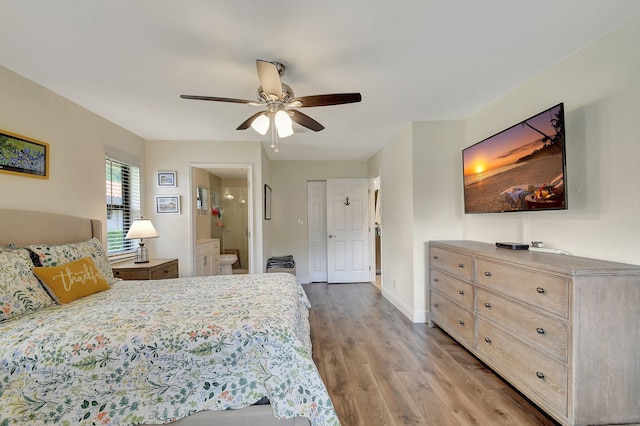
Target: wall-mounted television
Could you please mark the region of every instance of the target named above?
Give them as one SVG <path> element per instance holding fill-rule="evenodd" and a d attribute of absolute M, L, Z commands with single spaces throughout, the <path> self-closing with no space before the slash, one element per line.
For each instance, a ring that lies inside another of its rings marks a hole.
<path fill-rule="evenodd" d="M 567 208 L 567 194 L 565 180 L 566 169 L 564 111 L 562 102 L 471 146 L 462 150 L 464 181 L 464 195 L 465 213 L 486 213 L 547 210 L 561 210 Z"/>

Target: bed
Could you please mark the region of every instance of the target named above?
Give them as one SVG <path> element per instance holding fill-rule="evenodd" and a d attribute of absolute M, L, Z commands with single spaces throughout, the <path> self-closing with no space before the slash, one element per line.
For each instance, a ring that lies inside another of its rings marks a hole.
<path fill-rule="evenodd" d="M 113 281 L 109 288 L 64 304 L 50 303 L 0 321 L 0 424 L 85 424 L 114 425 L 118 424 L 235 425 L 339 425 L 333 406 L 311 357 L 308 315 L 309 303 L 303 290 L 292 275 L 283 273 L 211 277 L 194 277 L 155 281 Z M 55 214 L 0 209 L 0 245 L 12 244 L 33 249 L 45 266 L 49 256 L 62 246 L 67 256 L 74 242 L 100 241 L 102 228 L 99 221 Z M 16 258 L 25 255 L 5 247 L 0 259 Z M 96 268 L 101 269 L 100 258 L 94 258 Z M 266 399 L 270 404 L 254 405 Z"/>

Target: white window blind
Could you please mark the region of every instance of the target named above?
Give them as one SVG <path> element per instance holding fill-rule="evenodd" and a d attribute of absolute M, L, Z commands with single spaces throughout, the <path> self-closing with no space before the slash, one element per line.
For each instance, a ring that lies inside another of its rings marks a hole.
<path fill-rule="evenodd" d="M 137 247 L 137 240 L 124 240 L 133 220 L 140 218 L 140 171 L 138 167 L 127 164 L 111 158 L 106 157 L 106 193 L 107 215 L 107 243 L 109 255 L 119 254 L 134 251 Z"/>

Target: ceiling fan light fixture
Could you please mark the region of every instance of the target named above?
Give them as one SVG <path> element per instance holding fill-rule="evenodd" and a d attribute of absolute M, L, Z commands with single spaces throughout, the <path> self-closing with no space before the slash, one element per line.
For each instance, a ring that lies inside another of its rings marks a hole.
<path fill-rule="evenodd" d="M 362 98 L 361 93 L 339 93 L 305 96 L 296 98 L 291 87 L 282 82 L 281 78 L 285 71 L 285 67 L 282 63 L 257 59 L 256 64 L 260 85 L 257 91 L 257 101 L 242 99 L 195 95 L 179 95 L 184 99 L 189 99 L 243 104 L 266 107 L 266 110 L 258 112 L 252 115 L 239 125 L 236 130 L 244 130 L 250 127 L 263 136 L 271 131 L 271 147 L 278 153 L 278 138 L 285 138 L 294 134 L 293 122 L 300 126 L 296 130 L 300 128 L 307 129 L 317 132 L 323 130 L 324 126 L 305 114 L 300 112 L 297 108 L 317 107 L 361 102 Z"/>
<path fill-rule="evenodd" d="M 278 137 L 283 138 L 290 136 L 294 133 L 293 130 L 291 117 L 289 115 L 285 110 L 281 109 L 276 112 L 274 119 L 275 126 L 278 132 Z"/>
<path fill-rule="evenodd" d="M 278 137 L 281 138 L 285 138 L 289 136 L 293 135 L 294 131 L 292 126 L 288 126 L 290 127 L 278 128 Z"/>
<path fill-rule="evenodd" d="M 251 124 L 251 126 L 254 130 L 262 135 L 266 134 L 269 128 L 270 122 L 269 118 L 264 114 L 262 114 L 255 118 Z"/>

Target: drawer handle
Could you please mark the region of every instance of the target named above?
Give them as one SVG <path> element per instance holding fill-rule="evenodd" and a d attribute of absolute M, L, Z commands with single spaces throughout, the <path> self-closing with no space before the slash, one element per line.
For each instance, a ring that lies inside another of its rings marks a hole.
<path fill-rule="evenodd" d="M 434 282 L 438 282 L 439 281 L 438 278 L 434 278 L 433 280 Z"/>
<path fill-rule="evenodd" d="M 459 294 L 462 295 L 464 295 L 464 291 L 463 290 L 459 290 Z"/>
<path fill-rule="evenodd" d="M 490 277 L 491 276 L 491 272 L 487 271 L 485 271 L 484 274 L 486 277 Z"/>
<path fill-rule="evenodd" d="M 488 303 L 484 303 L 484 306 L 487 308 L 491 308 L 491 304 L 487 302 Z"/>
<path fill-rule="evenodd" d="M 537 287 L 536 292 L 537 290 L 537 293 L 541 294 L 545 293 L 545 292 L 544 288 L 540 287 Z"/>
<path fill-rule="evenodd" d="M 438 256 L 437 255 L 433 255 L 433 259 L 436 260 L 438 260 Z"/>
<path fill-rule="evenodd" d="M 486 343 L 491 343 L 491 339 L 489 337 L 485 337 L 484 339 Z"/>
<path fill-rule="evenodd" d="M 464 326 L 465 322 L 463 320 L 459 320 L 459 324 Z"/>
<path fill-rule="evenodd" d="M 463 263 L 459 263 L 458 266 L 460 268 L 464 268 L 464 264 Z"/>
<path fill-rule="evenodd" d="M 536 372 L 536 376 L 540 379 L 544 379 L 545 377 L 545 375 L 541 372 Z"/>
<path fill-rule="evenodd" d="M 545 334 L 545 330 L 542 328 L 536 328 L 537 333 L 542 335 Z"/>
<path fill-rule="evenodd" d="M 164 271 L 165 274 L 169 272 L 168 268 L 167 270 L 166 268 Z"/>
<path fill-rule="evenodd" d="M 436 309 L 437 308 L 439 307 L 438 303 L 434 303 L 433 305 Z"/>

